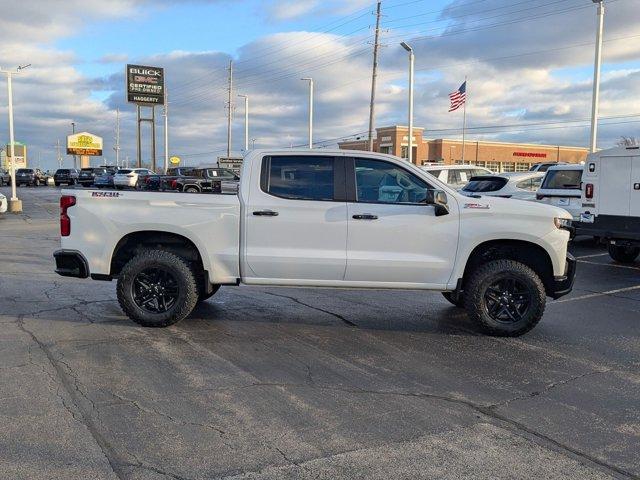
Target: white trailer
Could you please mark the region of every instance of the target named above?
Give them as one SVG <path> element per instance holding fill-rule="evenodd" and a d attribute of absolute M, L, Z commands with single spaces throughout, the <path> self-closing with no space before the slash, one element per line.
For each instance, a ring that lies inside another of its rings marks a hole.
<path fill-rule="evenodd" d="M 591 235 L 600 238 L 609 245 L 609 253 L 614 260 L 623 263 L 633 263 L 640 254 L 640 147 L 622 147 L 601 151 L 590 155 L 587 159 L 584 170 L 582 186 L 582 212 L 580 222 L 576 224 L 576 234 Z"/>

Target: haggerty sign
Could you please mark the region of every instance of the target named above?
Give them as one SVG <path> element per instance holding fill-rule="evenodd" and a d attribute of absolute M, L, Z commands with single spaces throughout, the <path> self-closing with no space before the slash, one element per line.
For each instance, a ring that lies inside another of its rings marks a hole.
<path fill-rule="evenodd" d="M 138 65 L 126 65 L 127 97 L 128 102 L 135 103 L 141 105 L 164 105 L 164 69 L 159 67 L 144 66 Z"/>
<path fill-rule="evenodd" d="M 67 137 L 67 155 L 93 156 L 102 156 L 103 150 L 103 138 L 85 131 L 80 133 L 72 134 Z"/>

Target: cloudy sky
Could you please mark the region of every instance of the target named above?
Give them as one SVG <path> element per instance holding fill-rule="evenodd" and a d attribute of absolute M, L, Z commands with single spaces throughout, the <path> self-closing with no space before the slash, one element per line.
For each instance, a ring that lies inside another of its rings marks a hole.
<path fill-rule="evenodd" d="M 14 79 L 15 139 L 29 145 L 31 166 L 56 167 L 55 141 L 63 143 L 72 126 L 104 136 L 106 160 L 112 162 L 116 112 L 120 108 L 122 156 L 135 157 L 135 107 L 124 100 L 124 67 L 127 62 L 165 67 L 170 97 L 170 154 L 181 156 L 188 164 L 211 163 L 226 149 L 226 69 L 230 58 L 235 62 L 234 150 L 240 151 L 243 141 L 243 107 L 237 94 L 248 94 L 251 102 L 251 136 L 257 147 L 300 145 L 306 141 L 307 87 L 300 77 L 313 77 L 316 84 L 315 138 L 321 147 L 335 145 L 337 139 L 363 136 L 367 130 L 375 1 L 365 0 L 37 0 L 2 0 L 0 64 L 3 68 L 32 64 Z M 585 146 L 588 140 L 596 17 L 596 7 L 588 0 L 383 0 L 383 28 L 376 125 L 406 124 L 407 56 L 398 43 L 406 40 L 416 50 L 416 125 L 425 127 L 427 138 L 456 138 L 461 134 L 462 112 L 448 113 L 448 94 L 469 76 L 468 134 L 470 138 Z M 637 0 L 607 0 L 601 113 L 600 147 L 612 146 L 621 135 L 640 136 L 640 9 Z M 0 142 L 8 139 L 5 87 L 0 88 Z M 162 153 L 161 118 L 158 114 L 159 157 Z"/>

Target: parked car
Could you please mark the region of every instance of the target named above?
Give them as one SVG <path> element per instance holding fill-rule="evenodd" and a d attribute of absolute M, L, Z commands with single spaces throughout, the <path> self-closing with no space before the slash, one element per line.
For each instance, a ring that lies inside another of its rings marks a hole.
<path fill-rule="evenodd" d="M 524 172 L 520 173 L 507 173 L 472 177 L 468 183 L 459 191 L 466 195 L 473 196 L 477 195 L 519 199 L 522 200 L 535 200 L 537 191 L 541 184 L 544 173 L 536 172 Z"/>
<path fill-rule="evenodd" d="M 182 177 L 197 177 L 199 173 L 198 169 L 194 167 L 173 167 L 168 169 L 166 175 L 159 174 L 146 177 L 145 182 L 145 190 L 163 190 L 172 189 L 172 182 Z"/>
<path fill-rule="evenodd" d="M 565 209 L 571 214 L 575 221 L 579 221 L 582 210 L 581 189 L 582 176 L 584 167 L 581 165 L 566 164 L 553 166 L 548 169 L 536 194 L 536 200 L 540 202 L 556 206 Z"/>
<path fill-rule="evenodd" d="M 529 170 L 531 172 L 545 172 L 551 167 L 559 165 L 563 165 L 566 163 L 562 162 L 543 162 L 541 163 L 537 163 L 532 165 Z"/>
<path fill-rule="evenodd" d="M 0 213 L 4 213 L 7 212 L 8 204 L 6 196 L 0 193 Z"/>
<path fill-rule="evenodd" d="M 473 176 L 488 175 L 492 175 L 492 171 L 483 167 L 479 167 L 472 165 L 428 165 L 420 167 L 420 168 L 437 178 L 442 182 L 447 184 L 456 189 L 461 189 Z"/>
<path fill-rule="evenodd" d="M 59 169 L 55 172 L 54 177 L 54 185 L 59 186 L 63 184 L 69 185 L 73 185 L 77 184 L 79 176 L 79 171 L 76 169 L 70 168 L 72 169 Z"/>
<path fill-rule="evenodd" d="M 121 169 L 113 176 L 113 182 L 116 189 L 127 187 L 139 189 L 143 187 L 146 177 L 156 174 L 152 171 L 145 168 L 134 168 L 132 169 Z"/>
<path fill-rule="evenodd" d="M 124 311 L 134 322 L 150 327 L 166 327 L 188 316 L 197 303 L 215 294 L 221 285 L 250 285 L 438 290 L 454 305 L 465 306 L 471 319 L 488 335 L 519 336 L 532 329 L 542 318 L 547 296 L 558 298 L 572 291 L 576 262 L 567 252 L 571 217 L 565 210 L 532 202 L 515 202 L 499 198 L 469 199 L 412 164 L 393 156 L 361 151 L 284 149 L 249 151 L 244 159 L 239 195 L 189 195 L 177 192 L 139 192 L 134 195 L 115 195 L 111 192 L 65 191 L 60 201 L 61 250 L 54 252 L 57 274 L 99 280 L 117 279 L 117 297 Z"/>
<path fill-rule="evenodd" d="M 26 185 L 37 186 L 46 185 L 46 181 L 44 173 L 39 169 L 20 168 L 16 172 L 16 186 Z"/>
<path fill-rule="evenodd" d="M 106 171 L 102 174 L 97 176 L 94 181 L 94 186 L 97 188 L 114 188 L 114 178 L 115 174 L 120 170 L 116 167 L 106 167 Z"/>
<path fill-rule="evenodd" d="M 576 225 L 576 234 L 598 237 L 608 244 L 609 253 L 612 259 L 621 263 L 633 263 L 640 255 L 640 147 L 619 147 L 590 154 L 587 159 L 582 178 L 582 212 L 580 220 Z"/>
<path fill-rule="evenodd" d="M 182 192 L 191 193 L 213 192 L 216 193 L 237 193 L 240 177 L 236 173 L 229 169 L 223 168 L 203 168 L 201 169 L 196 169 L 192 172 L 195 176 L 185 177 L 179 177 L 171 183 L 172 188 Z"/>
<path fill-rule="evenodd" d="M 95 180 L 98 177 L 105 174 L 107 171 L 107 167 L 90 167 L 86 168 L 82 168 L 79 174 L 78 183 L 85 187 L 89 187 L 94 186 Z"/>
<path fill-rule="evenodd" d="M 6 185 L 11 185 L 11 175 L 9 171 L 4 170 L 0 170 L 0 187 Z"/>

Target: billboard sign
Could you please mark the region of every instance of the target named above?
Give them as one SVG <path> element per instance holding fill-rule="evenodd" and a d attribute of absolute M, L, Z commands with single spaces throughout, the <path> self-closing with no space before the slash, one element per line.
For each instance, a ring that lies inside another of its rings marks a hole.
<path fill-rule="evenodd" d="M 138 65 L 126 65 L 127 98 L 128 102 L 137 104 L 150 106 L 155 105 L 164 105 L 164 69 L 159 67 L 144 66 Z"/>
<path fill-rule="evenodd" d="M 80 133 L 72 134 L 67 137 L 67 155 L 92 156 L 102 156 L 103 146 L 103 138 L 85 131 Z"/>
<path fill-rule="evenodd" d="M 180 164 L 181 160 L 180 157 L 174 156 L 172 156 L 169 160 L 171 164 L 176 165 Z"/>

